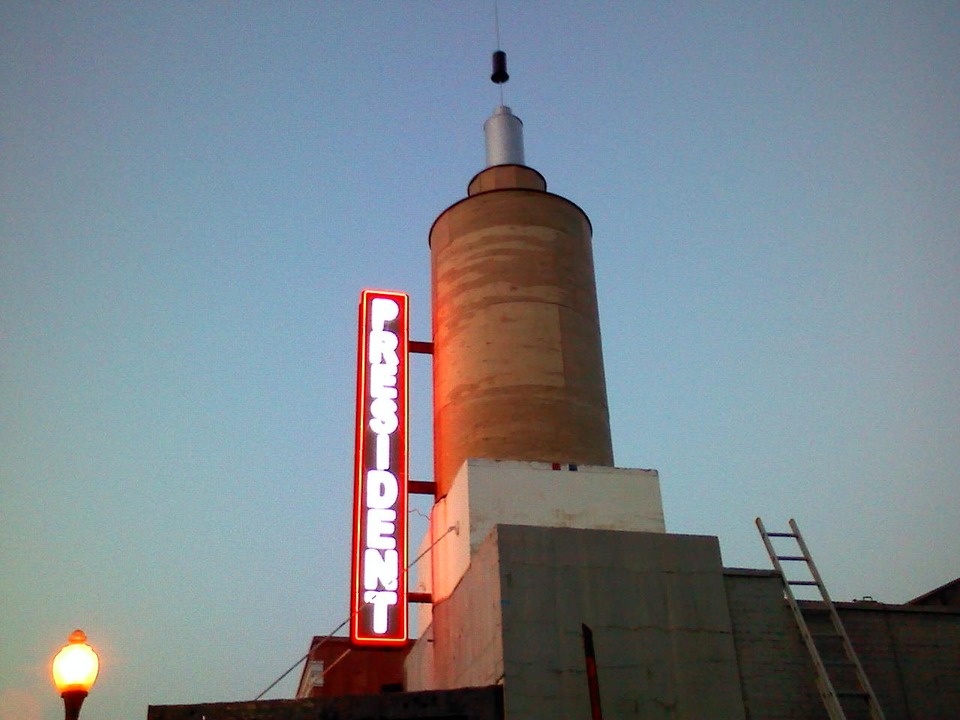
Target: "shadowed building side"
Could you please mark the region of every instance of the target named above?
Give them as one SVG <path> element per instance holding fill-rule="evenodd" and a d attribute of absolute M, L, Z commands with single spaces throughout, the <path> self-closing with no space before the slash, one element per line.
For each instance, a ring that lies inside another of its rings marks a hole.
<path fill-rule="evenodd" d="M 438 498 L 445 496 L 458 469 L 468 457 L 613 466 L 613 455 L 603 366 L 589 219 L 575 203 L 546 192 L 546 182 L 537 171 L 518 165 L 499 165 L 482 170 L 469 185 L 469 197 L 451 206 L 436 220 L 430 234 L 433 306 L 435 474 Z"/>

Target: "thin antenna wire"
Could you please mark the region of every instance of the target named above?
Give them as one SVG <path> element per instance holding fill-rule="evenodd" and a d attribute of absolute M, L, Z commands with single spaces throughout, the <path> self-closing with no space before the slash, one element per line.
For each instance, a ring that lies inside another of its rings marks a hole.
<path fill-rule="evenodd" d="M 414 566 L 443 539 L 452 532 L 459 534 L 459 522 L 456 524 L 451 526 L 429 546 L 408 565 L 407 572 L 409 568 Z"/>
<path fill-rule="evenodd" d="M 254 699 L 254 701 L 259 700 L 267 693 L 287 676 L 291 672 L 309 657 L 311 653 L 325 642 L 346 625 L 350 620 L 350 616 L 345 620 L 332 631 L 309 649 L 307 653 L 299 659 L 279 677 L 258 695 Z"/>
<path fill-rule="evenodd" d="M 308 658 L 312 652 L 331 638 L 350 621 L 352 614 L 332 631 L 309 649 L 307 653 L 300 658 L 256 697 L 253 701 L 258 701 Z M 410 568 L 414 566 L 444 538 L 452 532 L 459 534 L 459 524 L 451 526 L 440 536 L 413 561 L 408 566 L 405 572 L 409 572 Z M 349 649 L 333 662 L 327 671 L 335 664 L 340 662 L 350 651 Z M 366 607 L 370 603 L 364 603 L 361 608 Z"/>

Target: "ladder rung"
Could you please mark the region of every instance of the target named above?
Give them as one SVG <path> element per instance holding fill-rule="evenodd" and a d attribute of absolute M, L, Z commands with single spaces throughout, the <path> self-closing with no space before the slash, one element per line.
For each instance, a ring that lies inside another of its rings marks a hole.
<path fill-rule="evenodd" d="M 846 634 L 840 619 L 822 581 L 794 520 L 789 521 L 790 532 L 767 532 L 759 517 L 756 522 L 768 553 L 784 585 L 784 595 L 797 622 L 801 637 L 814 663 L 823 700 L 830 718 L 846 718 L 843 701 L 853 707 L 855 699 L 866 700 L 871 720 L 882 720 L 884 716 L 880 707 Z M 780 562 L 807 562 L 810 580 L 789 580 Z M 820 594 L 819 602 L 796 598 L 790 587 L 817 587 Z M 794 538 L 797 548 L 775 548 L 770 538 Z M 845 690 L 836 690 L 830 676 L 834 673 L 844 678 Z M 808 623 L 818 627 L 818 631 L 812 631 Z M 829 620 L 830 627 L 824 627 L 824 620 Z M 856 672 L 856 680 L 853 679 L 851 671 Z M 824 659 L 823 654 L 829 655 L 831 659 Z M 850 689 L 850 685 L 857 685 L 857 689 Z M 863 713 L 858 704 L 856 710 Z M 840 657 L 840 649 L 845 657 Z"/>

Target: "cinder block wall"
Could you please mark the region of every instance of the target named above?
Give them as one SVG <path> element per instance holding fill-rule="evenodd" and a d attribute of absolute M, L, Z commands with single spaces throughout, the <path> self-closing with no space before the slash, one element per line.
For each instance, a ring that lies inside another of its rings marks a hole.
<path fill-rule="evenodd" d="M 741 682 L 745 712 L 747 720 L 827 720 L 827 715 L 816 688 L 814 667 L 807 653 L 790 610 L 784 599 L 781 581 L 773 571 L 751 570 L 726 570 L 724 576 Z"/>
<path fill-rule="evenodd" d="M 888 720 L 957 720 L 960 716 L 960 607 L 889 606 L 878 603 L 839 603 L 838 608 L 840 616 L 884 710 Z"/>
<path fill-rule="evenodd" d="M 887 720 L 957 720 L 960 716 L 960 608 L 889 605 L 862 603 L 837 603 L 838 611 L 854 647 L 876 693 Z M 814 670 L 783 595 L 779 578 L 771 571 L 727 569 L 725 579 L 746 715 L 750 720 L 819 720 L 827 718 L 814 683 Z"/>

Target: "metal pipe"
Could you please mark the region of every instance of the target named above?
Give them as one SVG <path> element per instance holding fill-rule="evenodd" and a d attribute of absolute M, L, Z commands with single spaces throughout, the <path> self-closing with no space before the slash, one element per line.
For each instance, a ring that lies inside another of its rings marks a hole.
<path fill-rule="evenodd" d="M 488 168 L 499 165 L 524 165 L 523 130 L 523 122 L 512 113 L 509 107 L 501 105 L 494 109 L 493 115 L 484 122 L 484 130 L 486 145 L 486 164 Z"/>

